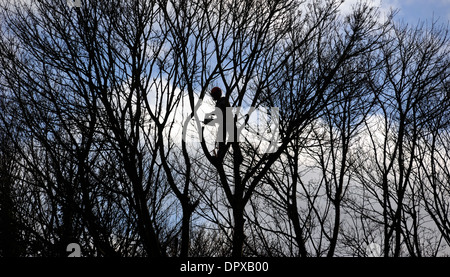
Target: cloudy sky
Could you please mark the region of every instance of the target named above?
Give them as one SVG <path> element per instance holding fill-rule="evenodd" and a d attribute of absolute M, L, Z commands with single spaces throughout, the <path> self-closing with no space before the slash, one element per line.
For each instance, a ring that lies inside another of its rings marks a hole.
<path fill-rule="evenodd" d="M 374 6 L 381 6 L 382 12 L 388 11 L 392 8 L 400 10 L 397 16 L 397 20 L 402 20 L 406 23 L 414 25 L 420 20 L 425 20 L 429 22 L 433 17 L 438 20 L 438 22 L 446 24 L 450 22 L 450 0 L 370 0 Z M 343 7 L 344 10 L 348 9 L 359 0 L 345 0 Z"/>

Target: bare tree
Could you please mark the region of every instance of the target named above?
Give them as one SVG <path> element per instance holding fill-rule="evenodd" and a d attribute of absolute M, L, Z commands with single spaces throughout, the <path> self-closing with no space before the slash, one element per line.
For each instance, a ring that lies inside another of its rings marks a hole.
<path fill-rule="evenodd" d="M 143 111 L 149 107 L 146 97 L 152 84 L 152 68 L 161 49 L 163 35 L 147 31 L 156 20 L 156 11 L 150 1 L 109 5 L 93 2 L 72 10 L 64 1 L 58 4 L 43 1 L 29 5 L 17 3 L 14 9 L 9 3 L 4 9 L 4 20 L 9 28 L 2 45 L 2 57 L 8 88 L 18 104 L 21 115 L 32 137 L 29 143 L 39 142 L 42 153 L 37 153 L 34 162 L 25 150 L 22 155 L 30 172 L 39 176 L 41 172 L 47 173 L 43 192 L 63 207 L 63 228 L 67 234 L 61 241 L 60 253 L 64 253 L 66 244 L 80 237 L 80 231 L 71 230 L 82 220 L 100 255 L 116 255 L 115 244 L 121 244 L 120 239 L 129 240 L 130 230 L 122 229 L 111 222 L 124 220 L 132 224 L 136 224 L 140 240 L 147 254 L 153 256 L 165 255 L 160 242 L 170 238 L 159 238 L 157 232 L 160 227 L 155 216 L 161 209 L 160 201 L 168 196 L 163 181 L 156 166 L 158 150 L 158 141 L 146 141 L 147 145 L 142 146 L 143 134 L 151 131 L 146 128 L 150 119 Z M 40 166 L 32 163 L 46 159 L 52 171 L 40 171 Z M 18 43 L 11 45 L 6 41 L 7 36 Z M 56 217 L 59 207 L 55 206 L 52 217 Z M 149 53 L 153 55 L 153 59 L 147 59 Z M 149 206 L 150 199 L 156 201 Z M 87 241 L 84 248 L 89 248 Z M 127 207 L 121 208 L 124 203 Z"/>
<path fill-rule="evenodd" d="M 65 0 L 18 1 L 1 1 L 0 10 L 0 198 L 0 232 L 10 234 L 1 244 L 1 255 L 44 256 L 65 256 L 68 243 L 80 243 L 84 256 L 233 256 L 313 256 L 366 255 L 365 246 L 374 241 L 381 242 L 385 256 L 435 256 L 449 239 L 448 203 L 448 143 L 449 67 L 447 30 L 434 25 L 411 28 L 392 23 L 393 13 L 382 23 L 379 11 L 361 0 L 346 16 L 339 10 L 341 1 L 275 0 L 247 0 L 189 1 L 177 0 L 83 1 L 80 7 L 69 6 Z M 201 110 L 212 106 L 208 94 L 214 86 L 221 87 L 232 109 L 234 138 L 230 134 L 224 143 L 213 140 L 215 127 L 201 125 Z M 265 121 L 255 128 L 253 115 L 266 108 Z M 186 140 L 197 131 L 198 143 Z M 269 131 L 280 135 L 266 136 Z M 276 131 L 269 126 L 278 124 Z"/>
<path fill-rule="evenodd" d="M 18 225 L 20 221 L 18 218 L 19 214 L 15 206 L 16 198 L 16 177 L 19 172 L 19 167 L 15 158 L 16 152 L 14 149 L 14 145 L 8 136 L 4 125 L 0 123 L 0 197 L 0 256 L 6 257 L 19 256 L 23 255 L 25 252 L 25 245 L 19 233 L 20 229 Z M 8 103 L 6 95 L 0 94 L 0 109 L 2 114 L 4 114 Z M 9 132 L 14 132 L 16 131 L 9 130 Z"/>
<path fill-rule="evenodd" d="M 442 99 L 442 83 L 448 76 L 448 60 L 444 58 L 448 50 L 446 46 L 446 37 L 441 34 L 433 27 L 428 31 L 420 25 L 415 28 L 411 28 L 394 25 L 393 30 L 387 36 L 388 41 L 382 45 L 383 69 L 383 74 L 373 81 L 373 89 L 378 92 L 378 105 L 381 118 L 373 127 L 368 124 L 370 143 L 372 147 L 371 156 L 360 155 L 369 159 L 358 164 L 357 172 L 364 172 L 360 181 L 375 198 L 382 210 L 380 222 L 383 227 L 383 252 L 385 256 L 391 255 L 398 256 L 402 254 L 404 244 L 408 254 L 414 256 L 421 256 L 420 238 L 419 233 L 425 221 L 424 217 L 420 215 L 421 199 L 416 181 L 413 175 L 418 173 L 415 158 L 419 157 L 420 135 L 426 129 L 427 123 L 442 115 L 442 105 L 438 99 Z"/>
<path fill-rule="evenodd" d="M 280 101 L 284 113 L 283 131 L 289 135 L 289 124 L 294 124 L 293 120 L 303 119 L 300 130 L 290 135 L 289 142 L 281 160 L 285 165 L 274 166 L 267 181 L 275 195 L 270 193 L 264 196 L 283 208 L 291 224 L 284 230 L 287 237 L 294 236 L 299 256 L 313 255 L 318 256 L 324 255 L 333 256 L 335 251 L 342 222 L 341 212 L 343 200 L 351 180 L 350 165 L 350 147 L 359 130 L 364 118 L 373 104 L 373 97 L 368 93 L 367 76 L 379 66 L 373 59 L 374 51 L 379 48 L 379 42 L 389 25 L 376 23 L 377 11 L 361 4 L 346 18 L 338 18 L 334 6 L 327 7 L 331 13 L 317 29 L 311 33 L 315 35 L 303 42 L 282 74 L 286 76 L 283 86 L 276 88 L 280 91 L 286 90 L 286 95 L 281 94 Z M 314 7 L 318 19 L 327 9 Z M 311 174 L 322 176 L 311 181 Z M 293 228 L 295 236 L 290 233 L 289 228 Z M 332 42 L 320 44 L 322 40 Z M 343 36 L 341 27 L 345 30 Z M 316 91 L 324 93 L 318 95 Z"/>

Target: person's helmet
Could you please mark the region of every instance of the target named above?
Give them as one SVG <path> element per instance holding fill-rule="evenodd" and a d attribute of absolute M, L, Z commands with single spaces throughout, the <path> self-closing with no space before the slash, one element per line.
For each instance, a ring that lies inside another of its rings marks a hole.
<path fill-rule="evenodd" d="M 213 88 L 212 88 L 210 92 L 211 96 L 214 100 L 217 100 L 221 98 L 222 94 L 222 92 L 220 88 L 219 87 L 215 87 Z"/>

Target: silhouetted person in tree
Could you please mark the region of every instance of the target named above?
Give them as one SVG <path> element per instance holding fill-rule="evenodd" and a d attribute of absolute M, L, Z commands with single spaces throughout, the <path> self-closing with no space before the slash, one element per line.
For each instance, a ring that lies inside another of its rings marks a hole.
<path fill-rule="evenodd" d="M 222 91 L 219 87 L 215 87 L 210 92 L 211 96 L 216 103 L 215 107 L 215 111 L 211 113 L 206 115 L 204 123 L 207 125 L 212 125 L 218 122 L 218 129 L 216 143 L 215 142 L 216 148 L 214 151 L 217 158 L 222 159 L 227 151 L 230 144 L 232 145 L 234 154 L 240 164 L 243 159 L 241 151 L 238 144 L 237 135 L 236 123 L 234 121 L 233 115 L 230 108 L 231 106 L 227 98 L 222 96 Z M 227 135 L 229 141 L 227 144 Z M 217 116 L 214 120 L 213 116 Z M 216 153 L 216 149 L 218 150 Z"/>
<path fill-rule="evenodd" d="M 227 123 L 231 126 L 233 126 L 229 124 L 234 120 L 230 111 L 227 115 L 227 107 L 231 107 L 229 102 L 226 97 L 222 97 L 222 92 L 219 87 L 215 87 L 211 90 L 210 94 L 214 101 L 216 101 L 215 110 L 210 113 L 205 115 L 204 123 L 207 125 L 215 125 L 216 123 L 219 125 L 217 135 L 215 146 L 218 151 L 214 150 L 217 157 L 223 158 L 226 152 L 227 147 L 226 144 L 227 137 L 230 133 Z M 212 117 L 215 116 L 215 118 Z"/>

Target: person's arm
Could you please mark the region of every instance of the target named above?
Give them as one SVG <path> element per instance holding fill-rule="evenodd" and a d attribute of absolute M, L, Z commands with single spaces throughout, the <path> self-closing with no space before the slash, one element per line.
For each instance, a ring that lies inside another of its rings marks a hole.
<path fill-rule="evenodd" d="M 215 120 L 217 118 L 216 113 L 217 115 L 217 105 L 215 109 L 215 110 L 209 113 L 205 114 L 204 121 L 202 122 L 206 125 L 214 125 L 216 123 Z"/>
<path fill-rule="evenodd" d="M 203 123 L 206 125 L 211 125 L 213 124 L 209 124 L 215 119 L 213 118 L 214 114 L 212 113 L 207 113 L 209 114 L 205 114 L 205 117 Z"/>

